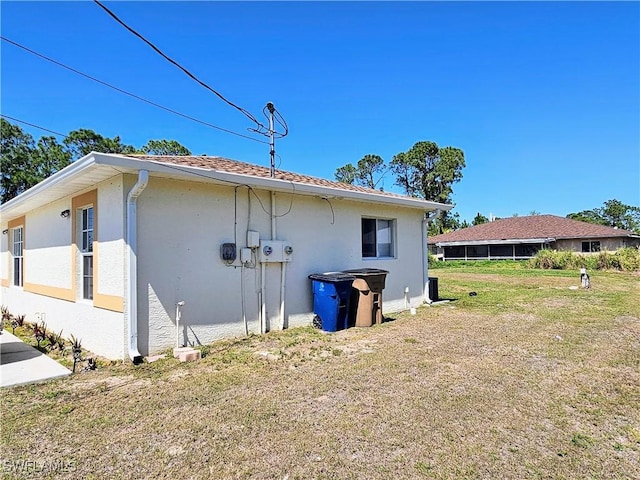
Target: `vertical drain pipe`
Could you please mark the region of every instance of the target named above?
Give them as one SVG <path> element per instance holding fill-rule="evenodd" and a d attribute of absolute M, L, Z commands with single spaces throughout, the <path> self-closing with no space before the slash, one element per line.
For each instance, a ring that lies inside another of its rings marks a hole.
<path fill-rule="evenodd" d="M 137 290 L 137 199 L 146 187 L 148 183 L 148 170 L 140 170 L 138 173 L 138 181 L 129 192 L 127 196 L 127 211 L 126 232 L 128 273 L 126 297 L 126 308 L 128 324 L 128 349 L 129 357 L 135 365 L 142 363 L 143 358 L 138 349 Z"/>

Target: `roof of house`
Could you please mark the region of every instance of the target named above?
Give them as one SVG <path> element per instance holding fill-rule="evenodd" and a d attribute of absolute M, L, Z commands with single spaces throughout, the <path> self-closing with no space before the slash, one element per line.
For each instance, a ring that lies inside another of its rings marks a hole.
<path fill-rule="evenodd" d="M 270 178 L 270 168 L 226 158 L 213 156 L 162 156 L 140 155 L 126 155 L 132 158 L 148 161 L 198 168 L 210 171 L 232 173 L 254 177 Z M 341 190 L 353 191 L 402 198 L 406 198 L 406 196 L 373 189 L 320 178 L 277 169 L 276 168 L 274 178 L 290 182 L 320 186 Z"/>
<path fill-rule="evenodd" d="M 100 182 L 121 174 L 136 174 L 141 170 L 146 170 L 151 178 L 157 177 L 222 185 L 237 185 L 275 192 L 292 193 L 328 199 L 340 199 L 397 206 L 427 211 L 442 210 L 450 210 L 452 206 L 420 199 L 285 171 L 277 170 L 274 177 L 270 177 L 270 168 L 220 157 L 200 156 L 163 156 L 108 154 L 92 152 L 56 173 L 28 190 L 0 206 L 3 223 L 8 219 L 17 217 L 46 204 L 78 193 L 94 186 Z"/>
<path fill-rule="evenodd" d="M 449 245 L 484 242 L 497 243 L 525 240 L 540 242 L 562 239 L 577 239 L 581 238 L 588 239 L 637 236 L 632 232 L 607 226 L 598 225 L 552 215 L 536 215 L 530 216 L 505 218 L 428 238 L 428 244 Z"/>

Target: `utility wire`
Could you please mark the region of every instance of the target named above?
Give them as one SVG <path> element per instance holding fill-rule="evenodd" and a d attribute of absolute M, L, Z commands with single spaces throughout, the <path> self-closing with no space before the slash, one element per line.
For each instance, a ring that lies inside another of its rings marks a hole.
<path fill-rule="evenodd" d="M 19 123 L 34 127 L 39 129 L 62 137 L 67 138 L 67 135 L 57 132 L 48 129 L 35 124 L 30 123 L 4 114 L 0 114 L 1 117 L 12 120 Z"/>
<path fill-rule="evenodd" d="M 184 67 L 161 51 L 161 50 L 139 33 L 128 25 L 109 9 L 98 0 L 94 0 L 94 2 L 116 21 L 131 33 L 140 39 L 165 59 L 185 73 L 188 76 L 202 86 L 213 93 L 223 101 L 243 114 L 258 126 L 258 132 L 264 134 L 268 134 L 268 128 L 258 121 L 255 116 L 245 109 L 227 99 L 220 93 L 198 78 Z"/>
<path fill-rule="evenodd" d="M 70 71 L 121 93 L 166 111 L 201 124 L 224 132 L 254 141 L 259 143 L 268 144 L 268 142 L 223 128 L 180 112 L 164 106 L 129 92 L 89 75 L 53 59 L 35 51 L 27 47 L 0 35 L 0 39 L 36 56 Z"/>

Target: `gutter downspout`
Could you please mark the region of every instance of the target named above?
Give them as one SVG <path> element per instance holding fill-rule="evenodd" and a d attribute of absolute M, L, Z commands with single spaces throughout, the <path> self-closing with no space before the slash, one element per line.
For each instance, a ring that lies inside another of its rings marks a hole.
<path fill-rule="evenodd" d="M 427 240 L 428 222 L 436 218 L 441 214 L 441 210 L 438 209 L 430 215 L 425 212 L 422 222 L 422 243 L 423 249 L 422 253 L 423 273 L 423 296 L 424 302 L 430 305 L 434 302 L 429 297 L 428 262 L 428 244 Z"/>
<path fill-rule="evenodd" d="M 138 182 L 132 187 L 127 196 L 127 214 L 126 231 L 128 275 L 126 297 L 126 309 L 128 324 L 128 331 L 129 335 L 128 344 L 128 352 L 130 358 L 135 365 L 142 363 L 143 358 L 138 349 L 137 300 L 137 199 L 146 187 L 148 183 L 149 174 L 147 170 L 140 170 L 138 173 Z"/>

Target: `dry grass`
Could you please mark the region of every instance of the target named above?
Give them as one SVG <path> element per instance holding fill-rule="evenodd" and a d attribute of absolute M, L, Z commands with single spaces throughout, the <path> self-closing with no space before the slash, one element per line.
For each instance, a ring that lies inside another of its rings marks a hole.
<path fill-rule="evenodd" d="M 329 335 L 310 329 L 299 329 L 211 345 L 200 363 L 181 364 L 172 359 L 136 367 L 125 365 L 112 366 L 42 385 L 2 391 L 2 466 L 7 478 L 256 478 L 260 479 L 521 478 L 640 478 L 640 333 L 639 278 L 629 274 L 593 274 L 591 291 L 568 289 L 579 283 L 573 274 L 517 272 L 495 274 L 468 269 L 438 270 L 441 295 L 459 300 L 436 307 L 419 309 L 416 317 L 403 314 L 377 328 L 348 330 Z M 37 461 L 42 469 L 12 470 L 18 460 Z"/>

